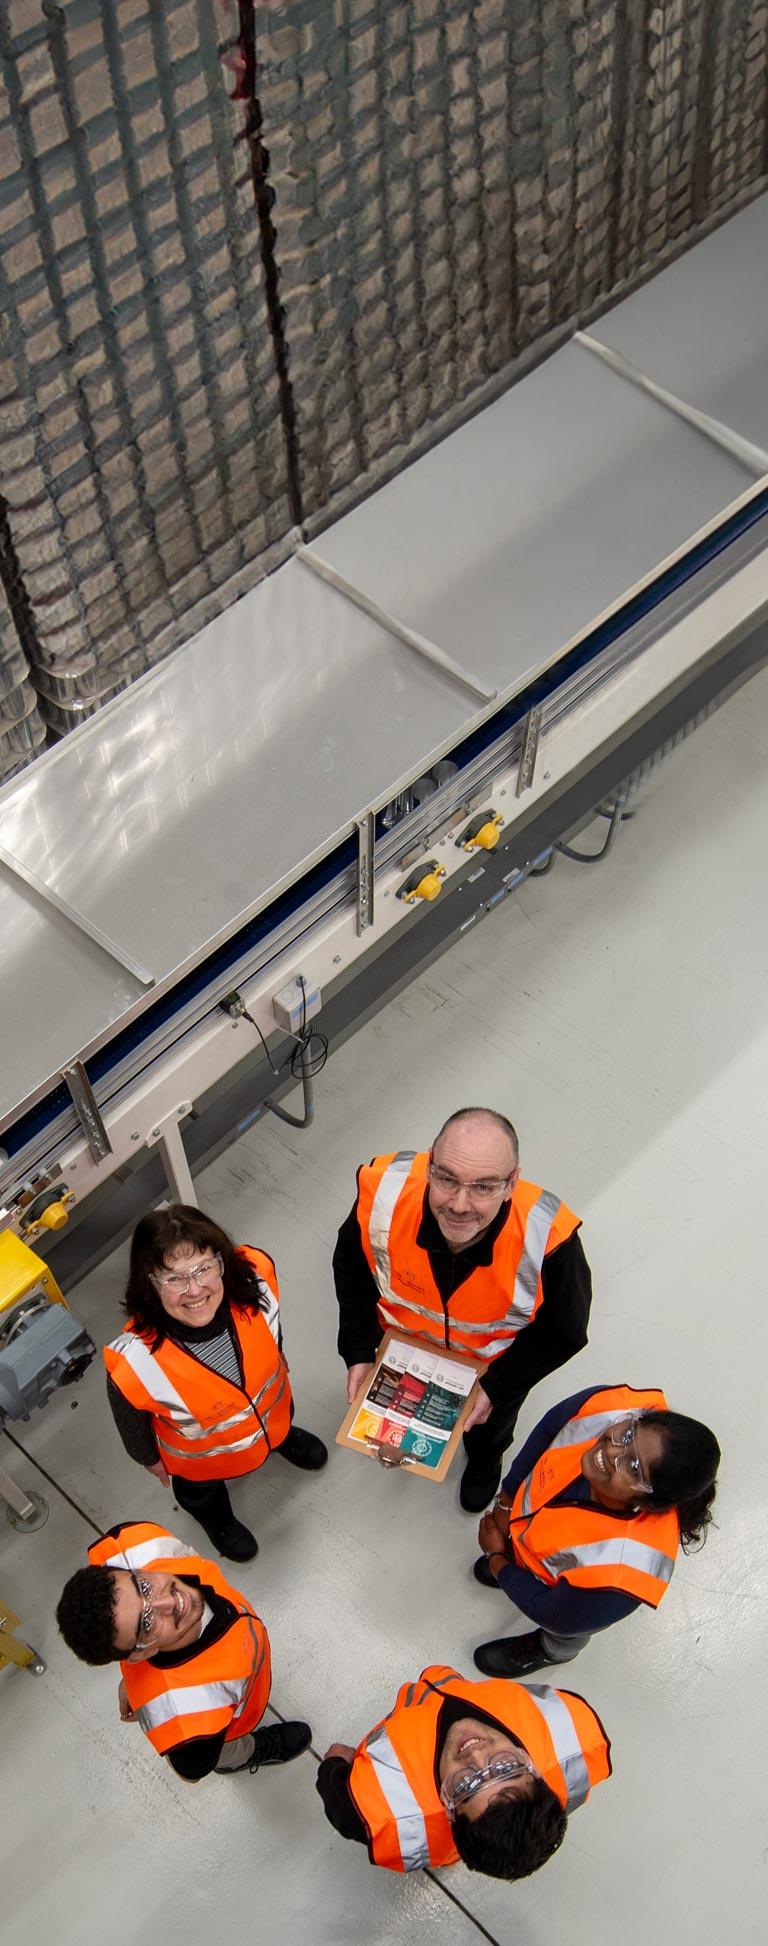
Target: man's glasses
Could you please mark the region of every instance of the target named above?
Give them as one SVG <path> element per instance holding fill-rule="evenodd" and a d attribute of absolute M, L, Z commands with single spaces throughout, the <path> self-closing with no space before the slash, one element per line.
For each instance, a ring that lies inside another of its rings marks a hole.
<path fill-rule="evenodd" d="M 151 1604 L 151 1586 L 146 1580 L 135 1573 L 131 1571 L 131 1579 L 142 1604 L 142 1608 L 134 1651 L 147 1645 L 153 1633 L 156 1619 L 155 1612 Z"/>
<path fill-rule="evenodd" d="M 462 1183 L 446 1170 L 430 1160 L 429 1167 L 429 1174 L 432 1181 L 444 1193 L 453 1193 L 463 1191 L 472 1199 L 482 1201 L 502 1193 L 512 1180 L 512 1174 L 502 1178 L 487 1178 L 468 1183 Z"/>
<path fill-rule="evenodd" d="M 641 1463 L 637 1454 L 635 1438 L 636 1420 L 630 1419 L 611 1426 L 608 1435 L 612 1445 L 621 1449 L 620 1460 L 636 1490 L 650 1495 L 653 1490 L 652 1485 L 645 1479 Z"/>
<path fill-rule="evenodd" d="M 440 1795 L 444 1806 L 450 1815 L 489 1783 L 504 1780 L 511 1780 L 525 1773 L 536 1775 L 533 1765 L 523 1758 L 499 1757 L 492 1760 L 482 1768 L 472 1766 L 442 1785 Z"/>
<path fill-rule="evenodd" d="M 152 1281 L 158 1290 L 173 1295 L 184 1295 L 194 1281 L 198 1287 L 212 1282 L 223 1274 L 223 1260 L 218 1252 L 215 1256 L 190 1267 L 185 1272 L 163 1271 L 153 1274 Z"/>

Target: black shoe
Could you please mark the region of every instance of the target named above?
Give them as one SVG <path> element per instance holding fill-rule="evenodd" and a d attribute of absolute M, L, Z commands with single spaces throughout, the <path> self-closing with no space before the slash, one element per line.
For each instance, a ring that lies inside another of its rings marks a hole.
<path fill-rule="evenodd" d="M 317 1437 L 297 1425 L 293 1425 L 287 1437 L 275 1451 L 291 1464 L 303 1470 L 316 1471 L 324 1467 L 328 1459 L 328 1451 L 324 1443 Z"/>
<path fill-rule="evenodd" d="M 265 1766 L 286 1763 L 297 1757 L 310 1746 L 312 1732 L 309 1725 L 302 1721 L 289 1721 L 258 1729 L 254 1734 L 254 1752 L 249 1767 L 252 1773 Z"/>
<path fill-rule="evenodd" d="M 501 1475 L 501 1462 L 494 1463 L 490 1466 L 476 1466 L 469 1460 L 463 1473 L 460 1485 L 460 1502 L 462 1509 L 468 1512 L 476 1513 L 484 1511 L 493 1499 L 499 1486 Z"/>
<path fill-rule="evenodd" d="M 490 1568 L 487 1556 L 483 1554 L 474 1564 L 473 1570 L 474 1578 L 483 1586 L 499 1590 L 499 1583 Z"/>
<path fill-rule="evenodd" d="M 205 1529 L 212 1543 L 224 1558 L 242 1563 L 253 1559 L 258 1552 L 258 1543 L 253 1535 L 244 1524 L 233 1518 L 231 1524 L 224 1530 Z"/>
<path fill-rule="evenodd" d="M 514 1679 L 518 1679 L 546 1667 L 553 1667 L 552 1661 L 543 1650 L 541 1632 L 537 1630 L 515 1638 L 505 1638 L 481 1645 L 474 1653 L 474 1665 L 486 1675 Z"/>

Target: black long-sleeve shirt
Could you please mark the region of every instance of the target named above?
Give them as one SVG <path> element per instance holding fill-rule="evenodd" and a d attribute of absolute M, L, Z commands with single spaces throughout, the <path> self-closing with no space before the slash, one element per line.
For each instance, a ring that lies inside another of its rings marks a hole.
<path fill-rule="evenodd" d="M 544 1257 L 541 1273 L 543 1300 L 533 1320 L 519 1332 L 508 1348 L 492 1361 L 482 1379 L 482 1387 L 495 1406 L 526 1395 L 534 1385 L 581 1350 L 586 1343 L 592 1292 L 590 1270 L 577 1232 Z M 356 1204 L 340 1228 L 332 1263 L 340 1313 L 338 1349 L 347 1366 L 373 1362 L 383 1333 L 377 1314 L 378 1286 L 364 1252 Z M 443 1237 L 425 1193 L 422 1216 L 416 1242 L 425 1251 L 447 1315 L 451 1298 L 476 1268 L 492 1264 L 495 1243 L 509 1215 L 510 1204 L 505 1201 L 491 1225 L 461 1252 L 452 1251 Z"/>
<path fill-rule="evenodd" d="M 601 1630 L 626 1617 L 642 1604 L 638 1598 L 622 1592 L 603 1588 L 576 1588 L 562 1578 L 553 1585 L 547 1584 L 526 1568 L 510 1563 L 496 1575 L 498 1585 L 514 1604 L 539 1627 L 549 1630 L 554 1634 L 577 1634 Z M 503 1483 L 503 1491 L 511 1499 L 560 1431 L 590 1397 L 608 1386 L 594 1384 L 560 1402 L 543 1417 L 513 1460 Z M 587 1481 L 580 1475 L 549 1504 L 556 1506 L 588 1506 L 591 1498 Z M 615 1519 L 623 1526 L 628 1518 L 626 1510 L 616 1511 Z M 611 1510 L 601 1507 L 601 1516 L 611 1518 Z"/>

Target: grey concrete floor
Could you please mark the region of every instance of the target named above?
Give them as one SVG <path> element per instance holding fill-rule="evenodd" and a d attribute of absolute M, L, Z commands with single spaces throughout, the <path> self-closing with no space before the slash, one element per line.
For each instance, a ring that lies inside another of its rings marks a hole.
<path fill-rule="evenodd" d="M 51 1518 L 37 1535 L 17 1535 L 0 1512 L 0 1590 L 49 1664 L 45 1677 L 4 1676 L 0 1682 L 4 1785 L 0 1854 L 5 1946 L 94 1946 L 163 1938 L 168 1946 L 199 1946 L 229 1932 L 239 1939 L 470 1946 L 483 1937 L 517 1946 L 646 1946 L 651 1937 L 699 1946 L 757 1938 L 761 1912 L 766 1571 L 762 1399 L 766 1331 L 764 1222 L 768 1121 L 768 900 L 768 674 L 760 675 L 659 770 L 650 794 L 604 864 L 591 869 L 562 861 L 467 936 L 331 1059 L 317 1086 L 317 1123 L 304 1135 L 262 1121 L 198 1180 L 199 1200 L 243 1242 L 263 1243 L 276 1257 L 299 1418 L 332 1442 L 344 1409 L 329 1262 L 336 1228 L 352 1202 L 355 1166 L 379 1149 L 425 1145 L 446 1112 L 466 1101 L 486 1101 L 510 1114 L 520 1130 L 524 1173 L 557 1189 L 581 1214 L 596 1286 L 590 1347 L 527 1401 L 522 1434 L 554 1399 L 592 1380 L 663 1384 L 672 1403 L 713 1423 L 725 1451 L 717 1524 L 702 1555 L 681 1561 L 664 1604 L 595 1640 L 566 1676 L 598 1709 L 613 1739 L 614 1775 L 576 1816 L 558 1857 L 532 1880 L 508 1888 L 457 1868 L 434 1879 L 383 1874 L 325 1824 L 309 1754 L 285 1770 L 185 1787 L 117 1715 L 115 1674 L 78 1665 L 57 1637 L 52 1608 L 95 1528 L 144 1515 L 200 1538 L 162 1489 L 123 1456 L 106 1407 L 100 1364 L 20 1430 L 21 1453 L 2 1440 L 2 1461 L 21 1483 L 47 1494 Z M 516 1625 L 509 1603 L 471 1580 L 476 1525 L 459 1511 L 454 1476 L 440 1489 L 380 1471 L 334 1445 L 326 1474 L 304 1477 L 277 1460 L 233 1495 L 261 1542 L 258 1560 L 232 1575 L 255 1600 L 273 1638 L 275 1709 L 309 1717 L 319 1753 L 331 1739 L 356 1741 L 427 1662 L 449 1660 L 469 1675 L 474 1644 Z M 126 1264 L 121 1249 L 78 1288 L 73 1303 L 100 1343 L 114 1331 Z"/>

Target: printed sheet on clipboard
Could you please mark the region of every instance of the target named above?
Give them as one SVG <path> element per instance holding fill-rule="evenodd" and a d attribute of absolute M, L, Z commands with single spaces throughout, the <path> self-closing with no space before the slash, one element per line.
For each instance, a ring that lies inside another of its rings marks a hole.
<path fill-rule="evenodd" d="M 348 1411 L 337 1436 L 337 1443 L 380 1459 L 383 1465 L 398 1466 L 437 1482 L 444 1479 L 458 1446 L 476 1379 L 486 1367 L 466 1356 L 390 1330 L 380 1346 L 374 1370 L 366 1387 Z"/>

